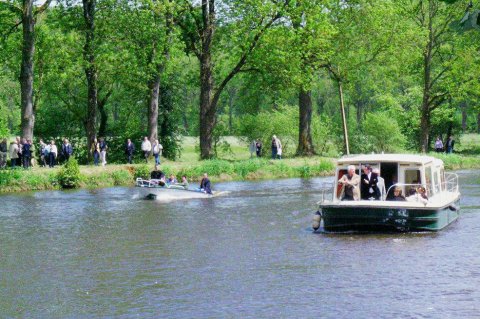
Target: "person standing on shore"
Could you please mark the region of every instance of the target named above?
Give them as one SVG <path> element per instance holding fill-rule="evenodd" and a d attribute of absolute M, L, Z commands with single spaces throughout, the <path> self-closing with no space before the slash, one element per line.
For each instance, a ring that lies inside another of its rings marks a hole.
<path fill-rule="evenodd" d="M 262 155 L 262 143 L 260 139 L 257 139 L 256 144 L 255 142 L 256 150 L 256 155 L 257 157 L 261 157 Z"/>
<path fill-rule="evenodd" d="M 102 138 L 104 137 L 100 138 L 100 144 L 99 142 L 100 152 L 100 159 L 102 163 L 102 166 L 105 166 L 107 163 L 106 158 L 106 154 L 107 152 L 108 146 L 104 138 Z"/>
<path fill-rule="evenodd" d="M 273 135 L 272 140 L 272 159 L 281 159 L 282 151 L 282 145 L 280 141 L 276 136 L 277 135 Z"/>
<path fill-rule="evenodd" d="M 11 142 L 9 150 L 11 163 L 11 167 L 14 168 L 15 168 L 17 163 L 18 157 L 18 144 L 17 140 L 13 140 L 15 141 Z"/>
<path fill-rule="evenodd" d="M 7 140 L 5 137 L 0 144 L 0 168 L 5 168 L 7 164 L 7 153 L 8 151 Z"/>
<path fill-rule="evenodd" d="M 32 146 L 29 140 L 25 139 L 23 139 L 23 153 L 22 151 L 23 167 L 27 170 L 30 166 L 31 157 L 32 153 L 31 146 Z"/>
<path fill-rule="evenodd" d="M 17 154 L 16 165 L 21 167 L 23 163 L 23 146 L 22 141 L 20 137 L 21 136 L 17 136 L 16 138 L 16 142 L 18 147 Z"/>
<path fill-rule="evenodd" d="M 143 142 L 142 140 L 141 149 L 144 154 L 145 162 L 148 163 L 148 158 L 150 154 L 152 147 L 152 146 L 147 136 L 145 136 Z"/>
<path fill-rule="evenodd" d="M 127 157 L 127 162 L 128 164 L 132 164 L 133 154 L 134 154 L 135 148 L 134 144 L 132 143 L 130 139 L 127 139 L 127 142 L 125 148 L 125 153 Z"/>
<path fill-rule="evenodd" d="M 152 151 L 155 159 L 155 165 L 160 165 L 160 159 L 162 154 L 163 148 L 163 146 L 159 143 L 158 139 L 156 139 L 152 147 Z"/>
<path fill-rule="evenodd" d="M 62 155 L 65 161 L 68 161 L 69 159 L 73 153 L 73 148 L 71 144 L 69 143 L 68 139 L 65 138 L 63 143 L 62 146 Z"/>
<path fill-rule="evenodd" d="M 39 144 L 40 165 L 40 166 L 45 167 L 46 167 L 46 159 L 48 158 L 48 154 L 46 154 L 46 145 L 43 140 L 44 139 L 40 139 Z"/>
<path fill-rule="evenodd" d="M 446 144 L 446 153 L 449 154 L 453 153 L 454 148 L 454 144 L 455 142 L 453 138 L 453 136 L 449 136 L 447 141 Z"/>
<path fill-rule="evenodd" d="M 91 148 L 92 146 L 91 152 L 93 156 L 94 164 L 96 166 L 100 165 L 99 164 L 100 150 L 100 145 L 98 142 L 97 138 L 94 138 L 93 142 Z"/>
<path fill-rule="evenodd" d="M 51 168 L 55 167 L 56 163 L 56 159 L 58 154 L 58 150 L 54 140 L 52 140 L 50 144 L 49 157 L 49 167 Z"/>
<path fill-rule="evenodd" d="M 435 142 L 435 150 L 438 154 L 439 153 L 443 152 L 443 147 L 444 149 L 443 143 L 440 137 L 441 136 L 437 137 L 436 141 Z"/>

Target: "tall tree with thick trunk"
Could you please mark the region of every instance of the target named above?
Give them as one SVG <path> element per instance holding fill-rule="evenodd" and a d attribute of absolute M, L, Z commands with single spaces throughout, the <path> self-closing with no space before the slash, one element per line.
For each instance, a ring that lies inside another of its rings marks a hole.
<path fill-rule="evenodd" d="M 13 1 L 6 1 L 0 4 L 5 7 L 10 11 L 19 16 L 19 22 L 9 30 L 14 31 L 21 23 L 22 27 L 22 54 L 19 79 L 21 91 L 21 126 L 22 136 L 28 139 L 33 139 L 35 119 L 34 86 L 34 65 L 35 43 L 35 29 L 37 16 L 43 12 L 49 7 L 51 0 L 46 0 L 40 7 L 35 7 L 35 0 L 23 0 L 21 7 L 17 6 Z"/>
<path fill-rule="evenodd" d="M 214 79 L 216 69 L 213 61 L 214 41 L 217 25 L 217 9 L 215 0 L 201 0 L 200 15 L 197 9 L 190 1 L 183 1 L 184 12 L 188 15 L 186 19 L 178 19 L 178 23 L 184 31 L 189 50 L 198 58 L 200 65 L 200 110 L 199 114 L 200 122 L 200 159 L 209 159 L 214 157 L 213 143 L 213 131 L 216 124 L 217 107 L 220 96 L 230 80 L 243 71 L 248 59 L 257 46 L 261 38 L 269 27 L 281 17 L 283 11 L 290 1 L 286 0 L 281 3 L 274 2 L 270 3 L 271 7 L 268 13 L 261 16 L 256 16 L 256 21 L 247 21 L 243 19 L 242 23 L 250 24 L 248 29 L 247 40 L 243 44 L 231 51 L 240 51 L 240 55 L 229 71 L 223 76 L 221 81 L 217 82 Z M 236 3 L 232 2 L 231 12 L 235 12 Z M 263 5 L 259 1 L 258 6 Z"/>
<path fill-rule="evenodd" d="M 449 94 L 449 90 L 441 86 L 445 78 L 451 70 L 450 62 L 454 60 L 453 48 L 455 47 L 454 42 L 454 33 L 449 27 L 452 22 L 457 18 L 460 11 L 458 5 L 453 5 L 449 6 L 437 0 L 419 0 L 416 9 L 414 19 L 417 25 L 426 35 L 422 49 L 422 85 L 423 89 L 422 100 L 420 108 L 420 151 L 425 153 L 429 151 L 432 112 L 444 103 L 447 99 Z"/>
<path fill-rule="evenodd" d="M 85 71 L 87 83 L 87 108 L 86 131 L 88 149 L 90 150 L 94 139 L 96 138 L 96 127 L 98 103 L 98 86 L 97 88 L 98 75 L 96 63 L 95 46 L 95 24 L 96 0 L 83 0 L 83 14 L 85 25 L 85 41 L 83 49 L 83 53 L 85 65 Z"/>

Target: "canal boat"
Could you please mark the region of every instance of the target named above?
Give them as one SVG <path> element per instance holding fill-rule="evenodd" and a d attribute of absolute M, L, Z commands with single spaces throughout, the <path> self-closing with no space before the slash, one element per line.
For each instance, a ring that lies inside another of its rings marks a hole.
<path fill-rule="evenodd" d="M 313 229 L 319 229 L 323 220 L 323 230 L 327 232 L 348 231 L 439 231 L 457 219 L 459 215 L 459 209 L 460 193 L 458 183 L 458 176 L 454 173 L 445 172 L 443 162 L 439 159 L 430 156 L 406 154 L 370 154 L 366 155 L 351 155 L 340 158 L 337 162 L 335 179 L 332 186 L 323 189 L 318 211 L 314 214 Z M 342 176 L 347 175 L 349 167 L 355 170 L 355 174 L 362 175 L 361 168 L 369 167 L 378 172 L 379 177 L 377 198 L 350 200 L 342 200 Z M 419 188 L 427 195 L 420 198 L 419 194 L 412 195 L 407 202 L 394 200 L 394 189 L 404 194 L 413 193 Z"/>
<path fill-rule="evenodd" d="M 146 180 L 141 178 L 137 178 L 135 186 L 139 189 L 140 197 L 145 199 L 169 201 L 172 200 L 184 199 L 205 198 L 209 198 L 219 196 L 227 193 L 228 192 L 217 191 L 213 191 L 212 194 L 208 194 L 198 189 L 188 189 L 183 186 L 174 184 L 172 185 L 167 184 L 161 180 L 154 180 L 156 179 Z"/>

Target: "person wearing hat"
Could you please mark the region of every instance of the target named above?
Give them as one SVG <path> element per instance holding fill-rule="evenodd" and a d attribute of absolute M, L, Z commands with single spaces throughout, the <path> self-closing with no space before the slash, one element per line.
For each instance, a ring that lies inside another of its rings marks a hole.
<path fill-rule="evenodd" d="M 380 196 L 380 192 L 377 185 L 378 181 L 378 175 L 372 172 L 372 167 L 368 164 L 363 166 L 363 173 L 361 176 L 361 199 L 366 200 L 374 199 L 379 201 Z"/>

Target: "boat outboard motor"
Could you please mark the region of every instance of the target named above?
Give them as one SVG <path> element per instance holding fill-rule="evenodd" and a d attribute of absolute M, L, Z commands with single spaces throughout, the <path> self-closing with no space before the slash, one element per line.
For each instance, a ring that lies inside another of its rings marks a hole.
<path fill-rule="evenodd" d="M 146 200 L 155 200 L 157 197 L 158 196 L 152 193 L 151 193 L 146 196 L 145 197 Z"/>
<path fill-rule="evenodd" d="M 313 227 L 314 231 L 318 230 L 320 227 L 320 223 L 322 214 L 321 214 L 320 210 L 317 210 L 314 215 L 313 220 L 312 229 Z"/>

